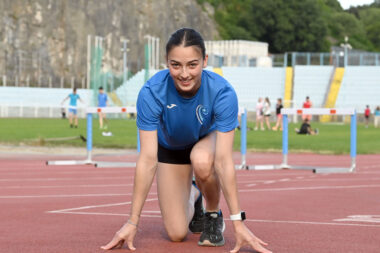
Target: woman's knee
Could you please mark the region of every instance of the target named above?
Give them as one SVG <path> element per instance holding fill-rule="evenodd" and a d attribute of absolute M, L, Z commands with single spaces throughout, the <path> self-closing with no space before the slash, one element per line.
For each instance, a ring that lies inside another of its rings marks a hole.
<path fill-rule="evenodd" d="M 213 173 L 213 168 L 214 158 L 212 154 L 206 152 L 201 154 L 199 152 L 197 153 L 191 154 L 191 163 L 193 167 L 195 175 L 196 175 L 198 179 L 203 180 L 207 180 Z"/>
<path fill-rule="evenodd" d="M 180 228 L 171 229 L 167 229 L 167 233 L 170 240 L 174 242 L 180 242 L 184 240 L 188 232 L 187 226 L 186 229 Z"/>

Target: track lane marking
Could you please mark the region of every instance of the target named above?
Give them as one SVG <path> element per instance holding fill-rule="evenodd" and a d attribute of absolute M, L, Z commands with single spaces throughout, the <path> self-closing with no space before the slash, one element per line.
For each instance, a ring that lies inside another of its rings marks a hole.
<path fill-rule="evenodd" d="M 103 197 L 122 196 L 130 196 L 133 194 L 131 193 L 112 193 L 108 194 L 75 194 L 49 195 L 26 195 L 22 196 L 18 195 L 12 196 L 0 196 L 0 199 L 11 199 L 30 198 L 61 198 L 80 197 Z M 149 195 L 155 195 L 158 193 L 149 193 Z"/>
<path fill-rule="evenodd" d="M 361 185 L 341 186 L 326 186 L 306 187 L 297 187 L 281 188 L 277 188 L 257 189 L 239 189 L 238 191 L 243 193 L 244 192 L 266 191 L 284 191 L 303 190 L 319 190 L 338 189 L 346 189 L 365 188 L 373 188 L 380 187 L 380 184 L 376 185 Z"/>

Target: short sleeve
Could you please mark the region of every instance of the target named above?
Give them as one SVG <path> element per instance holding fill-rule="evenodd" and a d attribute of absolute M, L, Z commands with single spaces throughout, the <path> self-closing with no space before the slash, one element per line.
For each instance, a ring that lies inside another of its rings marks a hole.
<path fill-rule="evenodd" d="M 238 101 L 237 96 L 235 92 L 232 87 L 226 87 L 219 93 L 217 97 L 214 105 L 215 115 L 215 122 L 217 131 L 226 132 L 236 129 L 235 128 L 239 125 L 238 120 Z"/>
<path fill-rule="evenodd" d="M 152 131 L 157 130 L 159 123 L 161 113 L 162 109 L 153 96 L 149 88 L 145 86 L 140 90 L 137 101 L 137 127 L 142 130 L 148 131 Z"/>

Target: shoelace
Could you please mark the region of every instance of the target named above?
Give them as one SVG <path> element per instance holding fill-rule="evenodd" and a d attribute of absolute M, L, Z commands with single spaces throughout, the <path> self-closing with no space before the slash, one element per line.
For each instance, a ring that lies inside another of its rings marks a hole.
<path fill-rule="evenodd" d="M 205 224 L 205 230 L 208 234 L 209 233 L 215 232 L 218 224 L 217 223 L 218 218 L 214 218 L 210 216 L 208 216 L 206 221 Z"/>

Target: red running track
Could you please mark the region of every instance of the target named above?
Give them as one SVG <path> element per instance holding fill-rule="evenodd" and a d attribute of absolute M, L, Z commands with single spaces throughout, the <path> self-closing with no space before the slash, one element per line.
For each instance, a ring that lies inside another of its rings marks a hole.
<path fill-rule="evenodd" d="M 45 166 L 45 160 L 64 159 L 72 160 L 73 156 L 15 155 L 0 155 L 0 252 L 26 252 L 30 253 L 53 252 L 105 252 L 98 247 L 109 241 L 113 235 L 127 219 L 130 206 L 134 168 L 96 168 L 92 166 Z M 318 252 L 331 252 L 336 253 L 359 252 L 374 253 L 380 251 L 380 155 L 364 155 L 357 158 L 358 171 L 350 174 L 314 174 L 308 170 L 237 171 L 238 182 L 242 209 L 246 211 L 248 218 L 246 224 L 259 237 L 270 244 L 268 248 L 275 252 L 297 253 Z M 227 252 L 234 247 L 233 231 L 230 221 L 226 221 L 225 246 L 217 248 L 205 248 L 197 246 L 199 235 L 189 234 L 183 243 L 173 243 L 168 240 L 160 216 L 155 185 L 153 185 L 144 209 L 139 232 L 135 240 L 136 252 Z M 349 157 L 308 154 L 294 154 L 289 157 L 289 164 L 300 165 L 350 166 Z M 281 154 L 265 153 L 249 153 L 247 161 L 253 164 L 281 163 Z M 112 161 L 135 161 L 136 154 L 130 153 L 125 155 L 97 157 L 97 159 Z M 226 217 L 230 215 L 223 199 L 220 205 Z M 254 252 L 246 247 L 240 252 Z M 126 248 L 112 252 L 128 252 Z M 239 157 L 236 153 L 237 163 Z"/>

